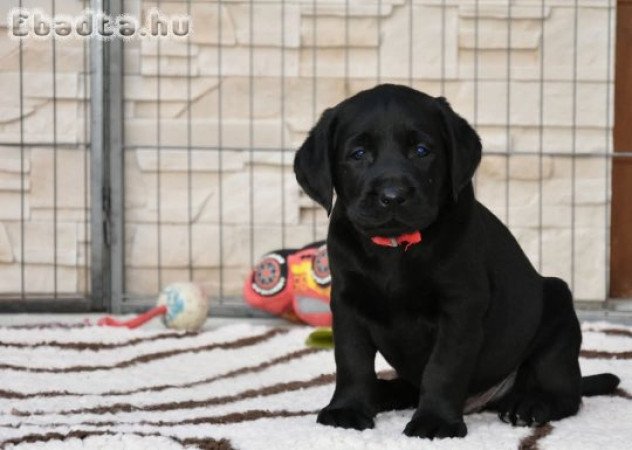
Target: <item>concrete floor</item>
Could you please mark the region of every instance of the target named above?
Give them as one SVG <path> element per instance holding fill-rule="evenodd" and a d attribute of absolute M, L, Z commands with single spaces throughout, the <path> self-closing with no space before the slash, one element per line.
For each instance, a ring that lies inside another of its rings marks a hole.
<path fill-rule="evenodd" d="M 92 314 L 88 313 L 82 314 L 49 314 L 29 313 L 30 314 L 0 314 L 0 326 L 30 324 L 46 322 L 77 323 L 88 320 L 92 323 L 96 323 L 105 314 Z M 632 326 L 632 312 L 626 311 L 617 311 L 597 309 L 578 309 L 577 312 L 581 321 L 606 321 L 618 324 Z M 274 318 L 258 318 L 210 317 L 202 329 L 207 330 L 214 329 L 224 325 L 239 323 L 246 321 L 253 324 L 282 326 L 292 324 L 282 319 Z M 143 328 L 150 329 L 163 329 L 164 326 L 159 318 L 152 320 L 143 326 Z M 134 315 L 124 315 L 117 318 L 130 318 Z"/>

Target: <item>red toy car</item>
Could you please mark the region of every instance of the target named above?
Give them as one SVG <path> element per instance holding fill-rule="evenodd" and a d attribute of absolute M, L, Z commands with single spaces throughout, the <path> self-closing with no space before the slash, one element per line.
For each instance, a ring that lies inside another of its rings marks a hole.
<path fill-rule="evenodd" d="M 251 306 L 294 321 L 301 321 L 314 326 L 331 326 L 331 312 L 329 306 L 331 280 L 326 245 L 323 240 L 311 244 L 301 249 L 283 249 L 266 254 L 256 266 L 244 284 L 243 294 L 245 299 Z"/>

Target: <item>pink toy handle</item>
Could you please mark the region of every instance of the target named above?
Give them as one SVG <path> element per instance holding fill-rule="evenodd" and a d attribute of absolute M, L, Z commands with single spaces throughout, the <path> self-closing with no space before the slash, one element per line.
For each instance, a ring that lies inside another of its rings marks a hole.
<path fill-rule="evenodd" d="M 103 317 L 96 323 L 101 326 L 124 327 L 131 329 L 135 328 L 143 324 L 157 316 L 164 315 L 167 311 L 167 305 L 161 305 L 153 308 L 144 313 L 126 321 L 120 321 L 110 316 Z"/>

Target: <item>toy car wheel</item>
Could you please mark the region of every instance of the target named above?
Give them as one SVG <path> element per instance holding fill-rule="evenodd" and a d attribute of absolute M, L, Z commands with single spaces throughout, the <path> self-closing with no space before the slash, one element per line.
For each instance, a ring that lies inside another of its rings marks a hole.
<path fill-rule="evenodd" d="M 326 245 L 321 245 L 323 246 L 319 247 L 313 259 L 312 270 L 312 276 L 318 285 L 322 287 L 329 285 L 331 282 L 331 278 L 328 258 L 327 249 Z"/>
<path fill-rule="evenodd" d="M 287 278 L 287 267 L 285 258 L 278 254 L 272 253 L 267 255 L 258 263 L 253 272 L 252 283 L 252 289 L 258 294 L 264 296 L 272 296 L 283 290 L 286 284 Z"/>

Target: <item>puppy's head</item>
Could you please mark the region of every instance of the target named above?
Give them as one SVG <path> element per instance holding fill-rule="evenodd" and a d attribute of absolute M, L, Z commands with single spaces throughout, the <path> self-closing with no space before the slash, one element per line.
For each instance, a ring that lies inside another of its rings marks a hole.
<path fill-rule="evenodd" d="M 297 153 L 294 162 L 294 168 L 298 182 L 308 195 L 330 212 L 332 207 L 334 189 L 348 217 L 358 229 L 369 236 L 394 236 L 428 227 L 437 217 L 441 208 L 448 203 L 456 201 L 461 190 L 468 185 L 481 157 L 481 146 L 479 137 L 469 124 L 455 113 L 443 97 L 435 98 L 407 87 L 394 85 L 381 85 L 356 95 L 325 111 Z"/>

